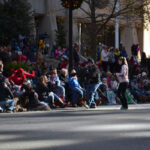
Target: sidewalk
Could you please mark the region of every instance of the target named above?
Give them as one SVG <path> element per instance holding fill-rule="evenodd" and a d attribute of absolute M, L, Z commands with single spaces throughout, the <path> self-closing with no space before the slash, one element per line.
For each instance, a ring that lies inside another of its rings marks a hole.
<path fill-rule="evenodd" d="M 43 113 L 48 112 L 52 113 L 59 112 L 67 112 L 65 113 L 70 112 L 92 112 L 90 113 L 99 111 L 104 112 L 116 112 L 114 111 L 121 112 L 125 112 L 121 110 L 120 109 L 121 106 L 119 105 L 102 105 L 100 106 L 99 106 L 95 109 L 90 109 L 92 108 L 87 109 L 84 107 L 71 107 L 61 108 L 53 109 L 49 111 L 35 111 L 19 112 L 15 112 L 15 114 L 30 113 Z M 127 110 L 126 111 L 126 112 L 130 111 L 141 110 L 145 110 L 150 109 L 150 103 L 146 103 L 148 104 L 141 104 L 129 105 L 129 109 Z"/>
<path fill-rule="evenodd" d="M 62 108 L 58 108 L 54 110 L 51 111 L 107 111 L 120 110 L 121 105 L 102 105 L 100 106 L 99 106 L 95 109 L 90 109 L 92 108 L 87 109 L 84 107 L 75 107 L 77 108 L 73 107 L 67 107 L 63 109 Z M 139 110 L 146 109 L 150 109 L 150 105 L 149 103 L 147 104 L 139 104 L 129 105 L 129 109 L 127 110 Z"/>

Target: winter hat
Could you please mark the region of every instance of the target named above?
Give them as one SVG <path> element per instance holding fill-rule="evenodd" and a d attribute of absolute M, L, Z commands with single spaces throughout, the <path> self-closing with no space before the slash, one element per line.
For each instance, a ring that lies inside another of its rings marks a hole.
<path fill-rule="evenodd" d="M 23 84 L 27 85 L 32 83 L 30 82 L 32 81 L 28 80 Z"/>
<path fill-rule="evenodd" d="M 142 72 L 142 77 L 146 76 L 148 74 L 146 72 Z"/>
<path fill-rule="evenodd" d="M 94 60 L 92 58 L 88 58 L 87 62 L 90 63 L 94 64 Z"/>
<path fill-rule="evenodd" d="M 20 68 L 14 72 L 19 73 L 23 73 L 24 71 L 24 69 L 22 68 Z"/>
<path fill-rule="evenodd" d="M 106 78 L 102 78 L 102 82 L 104 82 L 108 80 Z"/>

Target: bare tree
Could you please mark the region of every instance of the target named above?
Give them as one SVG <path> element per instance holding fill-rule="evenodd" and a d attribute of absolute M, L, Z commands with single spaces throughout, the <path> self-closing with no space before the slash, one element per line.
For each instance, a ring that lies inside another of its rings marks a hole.
<path fill-rule="evenodd" d="M 83 7 L 79 8 L 82 10 L 86 17 L 79 19 L 84 19 L 86 20 L 88 25 L 85 26 L 89 27 L 87 29 L 88 33 L 87 36 L 89 39 L 87 41 L 89 45 L 89 53 L 95 60 L 96 58 L 96 48 L 98 43 L 97 39 L 98 39 L 99 34 L 101 34 L 103 29 L 106 27 L 109 22 L 114 22 L 114 20 L 117 16 L 123 22 L 125 21 L 123 20 L 128 20 L 131 22 L 135 22 L 143 24 L 145 20 L 144 18 L 144 14 L 146 16 L 146 20 L 149 21 L 150 19 L 150 11 L 149 13 L 150 0 L 84 0 L 84 5 L 88 5 L 88 9 L 84 9 Z M 117 3 L 119 3 L 119 9 L 118 11 L 114 11 L 116 10 Z M 103 9 L 103 11 L 100 10 Z"/>

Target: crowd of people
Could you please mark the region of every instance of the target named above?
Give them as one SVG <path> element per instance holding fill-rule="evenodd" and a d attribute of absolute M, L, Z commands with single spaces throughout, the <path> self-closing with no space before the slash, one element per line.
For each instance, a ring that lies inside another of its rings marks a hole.
<path fill-rule="evenodd" d="M 26 39 L 20 39 L 20 41 L 12 41 L 11 46 L 6 46 L 0 47 L 0 108 L 0 112 L 13 112 L 16 106 L 19 105 L 27 110 L 46 110 L 55 109 L 59 107 L 63 108 L 68 107 L 79 107 L 83 106 L 86 108 L 95 108 L 99 105 L 111 105 L 122 104 L 121 109 L 125 110 L 128 109 L 128 103 L 134 104 L 141 102 L 148 102 L 150 99 L 150 84 L 148 68 L 145 54 L 142 52 L 142 60 L 138 61 L 139 45 L 133 45 L 131 49 L 132 53 L 132 57 L 129 59 L 128 55 L 124 47 L 120 46 L 120 49 L 109 48 L 105 45 L 98 45 L 98 52 L 97 63 L 90 57 L 82 59 L 79 53 L 79 47 L 76 43 L 73 49 L 73 53 L 75 65 L 71 72 L 68 72 L 69 59 L 68 56 L 68 49 L 54 46 L 53 47 L 50 54 L 48 55 L 56 59 L 60 62 L 57 68 L 51 65 L 51 67 L 44 59 L 43 49 L 50 47 L 42 46 L 42 41 L 39 41 L 39 47 L 31 46 Z M 31 67 L 31 71 L 24 68 L 11 68 L 7 72 L 4 65 L 8 62 L 14 64 L 21 63 Z M 18 100 L 16 105 L 14 98 Z"/>

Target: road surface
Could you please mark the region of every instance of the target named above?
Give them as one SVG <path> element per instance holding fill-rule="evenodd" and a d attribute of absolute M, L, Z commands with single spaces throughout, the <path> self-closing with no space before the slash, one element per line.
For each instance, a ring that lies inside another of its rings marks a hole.
<path fill-rule="evenodd" d="M 95 110 L 85 110 L 84 108 L 59 110 L 55 111 L 47 112 L 33 112 L 10 114 L 0 114 L 0 150 L 150 150 L 150 104 L 146 104 L 142 105 L 134 105 L 130 106 L 128 111 L 120 111 L 119 108 L 121 106 L 102 106 Z"/>

